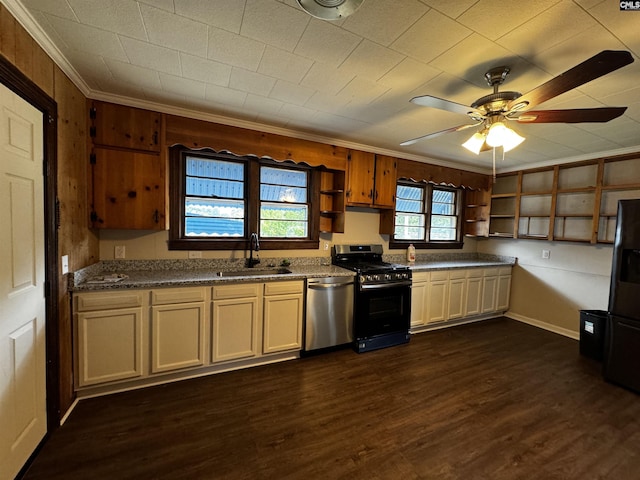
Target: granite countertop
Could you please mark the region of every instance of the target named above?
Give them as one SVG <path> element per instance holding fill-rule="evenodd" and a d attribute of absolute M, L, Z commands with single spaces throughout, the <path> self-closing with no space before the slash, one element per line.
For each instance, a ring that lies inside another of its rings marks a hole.
<path fill-rule="evenodd" d="M 513 266 L 516 262 L 516 258 L 512 257 L 473 253 L 447 253 L 443 254 L 417 254 L 415 262 L 407 262 L 406 257 L 399 255 L 394 255 L 386 256 L 384 260 L 394 263 L 410 267 L 412 271 L 428 271 L 443 270 L 508 266 Z"/>
<path fill-rule="evenodd" d="M 354 276 L 355 272 L 331 265 L 329 258 L 309 257 L 292 260 L 290 265 L 286 267 L 291 273 L 277 273 L 276 270 L 284 259 L 266 259 L 259 265 L 252 269 L 245 268 L 242 259 L 232 260 L 211 259 L 173 260 L 111 260 L 99 262 L 69 275 L 69 290 L 73 292 L 84 292 L 125 289 L 143 289 L 163 287 L 205 286 L 213 284 L 297 280 L 311 278 L 345 276 Z M 403 255 L 383 255 L 383 261 L 409 266 L 413 271 L 424 271 L 505 266 L 515 265 L 516 258 L 478 254 L 457 254 L 418 254 L 415 263 L 409 263 Z M 257 276 L 255 271 L 271 270 Z M 217 272 L 224 272 L 224 276 L 219 276 Z"/>
<path fill-rule="evenodd" d="M 453 260 L 431 261 L 417 261 L 413 263 L 404 262 L 404 264 L 410 267 L 412 271 L 424 271 L 447 270 L 454 269 L 477 268 L 490 267 L 513 266 L 515 262 L 511 262 L 500 260 L 478 259 L 474 260 Z"/>
<path fill-rule="evenodd" d="M 243 268 L 237 265 L 224 265 L 214 262 L 208 265 L 206 261 L 194 262 L 157 260 L 159 261 L 106 261 L 95 264 L 72 274 L 69 279 L 69 290 L 73 292 L 83 292 L 124 289 L 139 289 L 165 287 L 203 286 L 216 284 L 295 280 L 302 280 L 309 278 L 339 276 L 354 276 L 354 272 L 330 265 L 312 264 L 291 265 L 286 268 L 292 273 L 276 273 L 278 268 L 269 264 L 259 265 L 252 269 Z M 265 270 L 272 270 L 263 274 L 255 274 Z M 224 276 L 219 276 L 217 272 L 224 272 Z"/>

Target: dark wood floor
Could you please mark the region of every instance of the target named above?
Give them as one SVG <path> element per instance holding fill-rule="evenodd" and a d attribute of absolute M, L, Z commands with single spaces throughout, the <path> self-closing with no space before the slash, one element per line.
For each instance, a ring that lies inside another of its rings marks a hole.
<path fill-rule="evenodd" d="M 599 363 L 579 356 L 577 342 L 506 318 L 413 336 L 410 344 L 358 355 L 349 349 L 284 363 L 223 374 L 99 398 L 81 401 L 65 424 L 51 436 L 26 476 L 28 480 L 85 479 L 332 479 L 510 479 L 603 479 L 628 480 L 640 478 L 640 396 L 602 381 Z"/>

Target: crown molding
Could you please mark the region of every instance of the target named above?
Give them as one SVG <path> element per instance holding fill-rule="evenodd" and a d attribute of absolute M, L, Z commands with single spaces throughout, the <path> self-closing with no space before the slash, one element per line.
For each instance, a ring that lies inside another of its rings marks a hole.
<path fill-rule="evenodd" d="M 48 55 L 53 61 L 69 78 L 80 91 L 87 98 L 90 88 L 42 28 L 31 14 L 22 4 L 19 0 L 0 0 L 1 2 L 20 24 L 31 36 L 34 40 Z"/>
<path fill-rule="evenodd" d="M 444 159 L 417 155 L 373 146 L 331 137 L 271 125 L 252 121 L 239 119 L 216 114 L 163 104 L 135 98 L 95 91 L 91 91 L 86 97 L 99 100 L 139 108 L 157 111 L 162 113 L 179 116 L 263 132 L 347 148 L 427 163 L 450 168 L 456 168 L 476 173 L 491 174 L 491 168 L 476 166 Z"/>

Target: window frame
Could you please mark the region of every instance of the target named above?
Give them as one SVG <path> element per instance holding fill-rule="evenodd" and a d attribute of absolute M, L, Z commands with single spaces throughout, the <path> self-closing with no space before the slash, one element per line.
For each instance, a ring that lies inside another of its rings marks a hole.
<path fill-rule="evenodd" d="M 260 166 L 300 170 L 307 172 L 307 185 L 309 212 L 308 223 L 308 236 L 302 239 L 259 237 L 261 250 L 290 249 L 319 249 L 319 243 L 319 173 L 317 169 L 290 161 L 278 162 L 274 160 L 252 156 L 238 156 L 225 152 L 219 152 L 209 149 L 194 150 L 183 146 L 174 146 L 169 149 L 169 227 L 168 250 L 248 250 L 251 232 L 259 232 L 260 198 Z M 195 157 L 245 163 L 244 189 L 245 213 L 244 236 L 227 238 L 197 237 L 185 237 L 184 232 L 185 201 L 186 191 L 186 157 Z"/>
<path fill-rule="evenodd" d="M 423 208 L 422 214 L 426 215 L 425 222 L 425 237 L 422 241 L 411 239 L 395 239 L 395 230 L 397 210 L 394 210 L 393 223 L 393 233 L 390 234 L 389 247 L 397 249 L 406 249 L 409 245 L 413 244 L 416 249 L 459 249 L 463 248 L 463 238 L 462 225 L 463 215 L 462 206 L 463 192 L 462 188 L 458 188 L 434 184 L 430 182 L 416 182 L 408 180 L 398 180 L 396 184 L 396 190 L 398 185 L 403 185 L 413 187 L 418 187 L 424 189 Z M 456 240 L 430 240 L 431 228 L 433 194 L 434 190 L 449 191 L 455 193 L 456 230 Z"/>

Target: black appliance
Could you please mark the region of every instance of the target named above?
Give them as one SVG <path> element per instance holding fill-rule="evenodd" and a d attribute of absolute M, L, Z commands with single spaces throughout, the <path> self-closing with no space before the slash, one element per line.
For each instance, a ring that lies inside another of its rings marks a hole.
<path fill-rule="evenodd" d="M 409 267 L 382 261 L 383 245 L 373 245 L 334 245 L 332 252 L 332 263 L 336 265 L 356 272 L 354 298 L 354 348 L 358 353 L 406 343 L 410 340 L 411 290 L 412 273 Z"/>
<path fill-rule="evenodd" d="M 618 204 L 617 218 L 609 302 L 609 312 L 606 336 L 603 369 L 605 379 L 640 393 L 640 200 L 621 200 Z"/>

